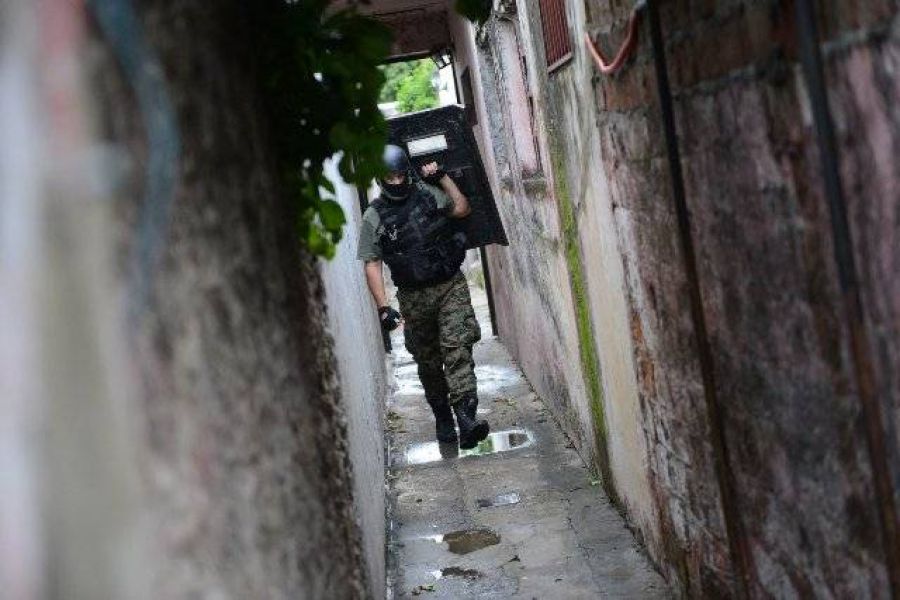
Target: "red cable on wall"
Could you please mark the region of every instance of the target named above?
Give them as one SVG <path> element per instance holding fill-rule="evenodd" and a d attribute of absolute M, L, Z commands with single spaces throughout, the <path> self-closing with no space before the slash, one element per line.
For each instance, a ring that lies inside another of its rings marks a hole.
<path fill-rule="evenodd" d="M 643 6 L 643 1 L 634 8 L 628 24 L 628 29 L 626 37 L 621 46 L 614 59 L 609 63 L 588 32 L 585 33 L 585 43 L 600 71 L 605 74 L 610 75 L 620 70 L 636 46 L 638 37 L 638 25 L 640 18 L 640 10 Z"/>

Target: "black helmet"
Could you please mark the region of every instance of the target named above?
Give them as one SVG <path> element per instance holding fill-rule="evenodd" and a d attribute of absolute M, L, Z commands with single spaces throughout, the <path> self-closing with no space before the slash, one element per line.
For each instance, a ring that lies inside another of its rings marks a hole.
<path fill-rule="evenodd" d="M 385 146 L 383 154 L 383 162 L 388 171 L 394 173 L 406 173 L 412 168 L 408 157 L 406 153 L 400 146 L 389 144 Z"/>
<path fill-rule="evenodd" d="M 397 145 L 390 144 L 385 147 L 383 154 L 383 163 L 389 173 L 404 174 L 404 182 L 396 184 L 389 184 L 383 179 L 379 180 L 379 183 L 385 196 L 393 200 L 402 200 L 409 194 L 412 183 L 412 167 L 405 151 Z"/>

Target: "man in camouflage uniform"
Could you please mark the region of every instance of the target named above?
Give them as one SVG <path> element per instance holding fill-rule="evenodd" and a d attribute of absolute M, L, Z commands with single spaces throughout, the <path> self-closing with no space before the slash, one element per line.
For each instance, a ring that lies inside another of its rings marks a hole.
<path fill-rule="evenodd" d="M 489 434 L 488 422 L 476 418 L 477 389 L 471 346 L 481 338 L 466 280 L 460 270 L 465 254 L 465 236 L 457 222 L 471 212 L 468 201 L 455 184 L 434 162 L 422 167 L 422 181 L 418 181 L 403 149 L 389 144 L 383 156 L 389 173 L 380 182 L 382 193 L 364 213 L 357 257 L 364 262 L 368 287 L 376 303 L 383 328 L 389 331 L 404 323 L 405 344 L 415 360 L 426 398 L 434 413 L 438 441 L 450 443 L 457 441 L 453 417 L 455 413 L 461 448 L 472 448 Z M 387 305 L 381 262 L 386 262 L 398 291 L 400 313 Z"/>

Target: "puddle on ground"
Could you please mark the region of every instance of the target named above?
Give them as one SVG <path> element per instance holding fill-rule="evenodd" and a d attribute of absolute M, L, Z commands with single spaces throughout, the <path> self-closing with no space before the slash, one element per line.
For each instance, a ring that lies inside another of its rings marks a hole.
<path fill-rule="evenodd" d="M 424 390 L 417 380 L 412 381 L 398 381 L 395 393 L 396 396 L 420 396 L 424 395 Z"/>
<path fill-rule="evenodd" d="M 444 577 L 459 577 L 469 579 L 478 579 L 484 576 L 480 571 L 472 569 L 467 569 L 453 566 L 430 572 L 435 579 L 440 579 Z"/>
<path fill-rule="evenodd" d="M 516 492 L 507 492 L 491 498 L 478 499 L 476 503 L 479 508 L 490 508 L 518 504 L 521 500 L 520 494 Z"/>
<path fill-rule="evenodd" d="M 460 456 L 477 456 L 497 453 L 530 446 L 533 442 L 533 437 L 531 433 L 524 429 L 513 429 L 492 433 L 484 440 L 481 441 L 475 448 L 469 449 L 460 449 Z"/>
<path fill-rule="evenodd" d="M 525 429 L 511 429 L 490 434 L 473 449 L 458 449 L 455 444 L 440 444 L 436 441 L 412 444 L 407 447 L 405 458 L 408 465 L 424 464 L 457 457 L 480 456 L 504 452 L 530 446 L 535 442 L 532 433 Z"/>
<path fill-rule="evenodd" d="M 420 395 L 424 395 L 424 389 L 418 377 L 417 365 L 414 363 L 396 367 L 394 371 L 394 375 L 396 386 L 395 394 L 403 396 Z"/>
<path fill-rule="evenodd" d="M 431 442 L 412 444 L 407 447 L 405 458 L 405 464 L 410 465 L 423 464 L 445 460 L 449 460 L 458 457 L 460 451 L 457 443 L 440 443 L 435 441 Z"/>
<path fill-rule="evenodd" d="M 499 534 L 489 529 L 480 528 L 476 529 L 455 531 L 442 535 L 426 536 L 430 539 L 437 543 L 446 543 L 449 551 L 455 554 L 462 555 L 470 553 L 499 543 L 501 538 Z"/>
<path fill-rule="evenodd" d="M 493 365 L 478 365 L 475 370 L 478 383 L 478 387 L 479 395 L 487 396 L 495 393 L 506 387 L 522 383 L 523 378 L 519 370 L 513 367 Z"/>
<path fill-rule="evenodd" d="M 519 370 L 513 367 L 492 365 L 478 365 L 475 370 L 478 383 L 478 391 L 480 396 L 485 397 L 494 395 L 506 388 L 522 384 L 524 380 Z M 418 376 L 418 369 L 415 362 L 401 362 L 397 361 L 394 368 L 394 378 L 396 382 L 397 388 L 395 393 L 399 395 L 423 395 L 424 391 Z"/>

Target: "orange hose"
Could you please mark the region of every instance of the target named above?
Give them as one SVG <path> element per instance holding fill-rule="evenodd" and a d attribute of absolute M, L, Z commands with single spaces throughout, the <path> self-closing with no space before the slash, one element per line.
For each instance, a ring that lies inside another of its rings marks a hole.
<path fill-rule="evenodd" d="M 585 42 L 596 64 L 601 72 L 608 75 L 613 74 L 621 69 L 627 59 L 633 51 L 637 44 L 638 34 L 639 11 L 635 10 L 632 14 L 629 21 L 626 37 L 614 59 L 610 62 L 607 61 L 588 32 L 585 33 Z"/>

